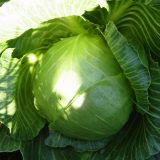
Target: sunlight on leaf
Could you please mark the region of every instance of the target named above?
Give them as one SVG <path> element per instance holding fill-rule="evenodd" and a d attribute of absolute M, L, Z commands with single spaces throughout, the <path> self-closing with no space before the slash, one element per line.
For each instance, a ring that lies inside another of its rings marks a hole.
<path fill-rule="evenodd" d="M 34 0 L 34 4 L 32 0 L 13 0 L 8 3 L 4 4 L 0 9 L 0 24 L 4 24 L 0 26 L 0 33 L 1 37 L 0 39 L 0 43 L 9 39 L 10 39 L 14 38 L 18 36 L 28 29 L 36 27 L 36 26 L 45 21 L 56 18 L 61 17 L 73 15 L 82 15 L 86 10 L 90 10 L 94 8 L 99 5 L 99 0 L 91 0 L 93 1 L 87 0 L 57 0 Z"/>
<path fill-rule="evenodd" d="M 72 104 L 75 109 L 77 109 L 81 107 L 85 99 L 86 95 L 84 92 L 83 94 L 76 98 Z"/>
<path fill-rule="evenodd" d="M 35 64 L 36 63 L 38 59 L 36 55 L 32 53 L 28 55 L 28 60 L 30 64 Z"/>
<path fill-rule="evenodd" d="M 70 71 L 63 71 L 60 75 L 58 79 L 56 84 L 54 86 L 52 92 L 56 92 L 57 93 L 61 96 L 62 96 L 62 98 L 60 102 L 63 107 L 67 107 L 66 106 L 72 99 L 76 94 L 81 84 L 80 80 L 76 72 L 74 71 L 68 70 Z"/>

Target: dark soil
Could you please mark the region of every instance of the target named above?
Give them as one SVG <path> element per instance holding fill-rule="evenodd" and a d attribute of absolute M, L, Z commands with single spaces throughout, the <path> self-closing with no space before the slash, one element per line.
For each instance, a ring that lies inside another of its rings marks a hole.
<path fill-rule="evenodd" d="M 18 151 L 9 153 L 8 152 L 6 153 L 0 153 L 0 160 L 23 160 L 20 152 Z"/>

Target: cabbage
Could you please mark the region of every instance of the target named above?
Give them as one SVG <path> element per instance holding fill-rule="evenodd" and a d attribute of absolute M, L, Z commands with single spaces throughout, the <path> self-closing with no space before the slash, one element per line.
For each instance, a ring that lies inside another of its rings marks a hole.
<path fill-rule="evenodd" d="M 107 1 L 91 0 L 33 0 L 14 0 L 10 1 L 6 0 L 0 0 L 0 49 L 0 152 L 5 152 L 20 151 L 24 160 L 119 160 L 139 160 L 154 159 L 154 155 L 160 152 L 160 111 L 159 107 L 160 101 L 160 8 L 160 3 L 156 0 L 113 0 Z"/>
<path fill-rule="evenodd" d="M 52 129 L 71 137 L 89 140 L 94 140 L 106 138 L 118 132 L 127 121 L 132 108 L 131 95 L 131 88 L 120 67 L 113 56 L 112 53 L 100 36 L 85 34 L 81 34 L 77 36 L 65 39 L 53 45 L 44 55 L 36 70 L 36 75 L 34 85 L 34 93 L 36 101 L 36 106 L 43 117 L 45 117 L 51 124 Z"/>

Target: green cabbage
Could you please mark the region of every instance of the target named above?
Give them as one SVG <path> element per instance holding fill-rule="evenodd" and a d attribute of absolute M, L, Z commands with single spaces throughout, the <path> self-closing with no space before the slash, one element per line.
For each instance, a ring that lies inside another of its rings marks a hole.
<path fill-rule="evenodd" d="M 24 160 L 149 160 L 160 151 L 160 40 L 160 4 L 158 0 L 61 0 L 0 0 L 0 117 L 0 152 L 10 152 L 19 150 Z"/>
<path fill-rule="evenodd" d="M 36 101 L 36 106 L 43 117 L 45 117 L 51 124 L 52 129 L 71 137 L 89 140 L 95 140 L 105 138 L 118 132 L 124 125 L 127 121 L 132 108 L 131 88 L 119 65 L 112 54 L 112 53 L 100 36 L 85 34 L 81 34 L 70 38 L 66 38 L 52 46 L 44 55 L 36 69 L 36 73 L 34 85 L 34 93 Z"/>

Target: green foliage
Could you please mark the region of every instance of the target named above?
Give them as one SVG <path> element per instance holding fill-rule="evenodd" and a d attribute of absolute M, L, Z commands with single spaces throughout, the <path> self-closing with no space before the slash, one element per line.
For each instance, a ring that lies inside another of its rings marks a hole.
<path fill-rule="evenodd" d="M 0 152 L 12 152 L 18 150 L 21 152 L 24 160 L 119 160 L 136 160 L 157 159 L 154 155 L 160 152 L 160 111 L 159 109 L 160 99 L 160 8 L 159 1 L 153 0 L 103 0 L 105 1 L 76 0 L 63 1 L 37 0 L 33 1 L 17 0 L 11 1 L 0 1 L 0 25 L 0 48 Z"/>

